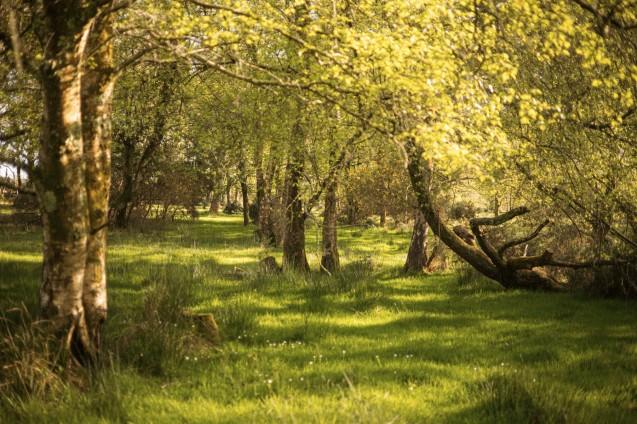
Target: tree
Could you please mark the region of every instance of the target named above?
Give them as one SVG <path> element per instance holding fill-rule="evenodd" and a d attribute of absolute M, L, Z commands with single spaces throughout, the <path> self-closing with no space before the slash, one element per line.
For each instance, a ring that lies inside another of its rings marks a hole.
<path fill-rule="evenodd" d="M 41 42 L 38 56 L 26 51 L 24 44 L 25 36 L 14 20 L 5 26 L 11 33 L 11 47 L 15 55 L 13 65 L 18 72 L 28 70 L 38 82 L 42 91 L 42 126 L 37 165 L 29 172 L 34 182 L 41 208 L 44 238 L 44 259 L 40 306 L 42 317 L 51 320 L 53 330 L 65 343 L 66 350 L 80 361 L 95 359 L 99 353 L 101 328 L 107 312 L 105 260 L 107 206 L 110 169 L 110 122 L 112 91 L 115 74 L 112 61 L 112 13 L 126 4 L 95 1 L 63 1 L 19 4 L 20 14 L 29 15 L 33 21 L 33 34 Z M 13 3 L 5 2 L 10 22 L 16 13 Z"/>

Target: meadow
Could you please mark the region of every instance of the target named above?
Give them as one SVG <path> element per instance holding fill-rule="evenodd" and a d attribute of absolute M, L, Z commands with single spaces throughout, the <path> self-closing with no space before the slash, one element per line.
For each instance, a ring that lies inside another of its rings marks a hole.
<path fill-rule="evenodd" d="M 318 272 L 317 228 L 308 228 L 308 257 L 314 273 L 269 275 L 259 270 L 258 261 L 269 254 L 281 259 L 281 251 L 259 247 L 253 240 L 252 227 L 244 227 L 239 217 L 222 215 L 191 221 L 148 223 L 131 230 L 111 232 L 108 262 L 110 315 L 105 327 L 105 359 L 102 369 L 79 376 L 60 367 L 46 373 L 38 351 L 44 344 L 31 317 L 36 315 L 41 264 L 41 235 L 37 228 L 0 227 L 0 308 L 3 312 L 1 348 L 5 365 L 0 396 L 0 422 L 95 423 L 270 423 L 637 423 L 637 309 L 631 301 L 592 298 L 580 293 L 554 294 L 504 290 L 494 283 L 478 278 L 462 267 L 455 273 L 407 276 L 401 273 L 411 234 L 377 228 L 342 228 L 339 233 L 343 272 L 331 276 Z M 183 312 L 212 313 L 219 326 L 220 341 L 200 330 Z"/>

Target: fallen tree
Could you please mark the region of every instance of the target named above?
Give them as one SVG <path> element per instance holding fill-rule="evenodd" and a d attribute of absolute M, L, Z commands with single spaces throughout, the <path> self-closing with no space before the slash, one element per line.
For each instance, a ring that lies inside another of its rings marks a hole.
<path fill-rule="evenodd" d="M 477 244 L 470 243 L 466 237 L 459 237 L 457 228 L 453 230 L 442 221 L 429 190 L 433 173 L 433 162 L 425 160 L 423 149 L 415 144 L 412 139 L 404 143 L 408 161 L 408 169 L 412 186 L 416 195 L 419 207 L 435 235 L 455 253 L 483 275 L 499 283 L 506 288 L 517 288 L 557 292 L 569 290 L 568 284 L 559 283 L 544 267 L 564 267 L 577 269 L 606 266 L 619 265 L 622 261 L 600 260 L 576 263 L 565 262 L 554 259 L 551 251 L 545 250 L 542 254 L 533 256 L 519 256 L 507 255 L 507 251 L 513 247 L 525 243 L 537 237 L 549 222 L 543 222 L 528 236 L 506 242 L 497 249 L 488 241 L 483 227 L 501 225 L 519 216 L 529 212 L 528 207 L 522 206 L 493 218 L 475 218 L 470 221 L 470 227 Z"/>

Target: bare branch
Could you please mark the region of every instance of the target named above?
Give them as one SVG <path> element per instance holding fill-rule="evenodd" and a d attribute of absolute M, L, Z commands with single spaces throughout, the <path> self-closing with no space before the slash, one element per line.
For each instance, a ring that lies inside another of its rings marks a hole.
<path fill-rule="evenodd" d="M 115 1 L 111 0 L 104 0 L 101 2 L 103 6 L 109 5 L 100 11 L 100 15 L 107 15 L 129 7 L 136 1 L 134 0 L 119 0 Z"/>
<path fill-rule="evenodd" d="M 116 68 L 115 73 L 118 77 L 126 68 L 133 65 L 139 61 L 142 57 L 156 49 L 156 47 L 152 46 L 154 47 L 149 47 L 141 50 L 131 56 L 123 62 Z"/>
<path fill-rule="evenodd" d="M 543 228 L 547 226 L 551 221 L 547 219 L 542 223 L 530 234 L 528 236 L 513 240 L 506 243 L 498 250 L 498 254 L 501 255 L 508 249 L 512 247 L 516 246 L 529 241 L 535 238 L 539 235 Z"/>
<path fill-rule="evenodd" d="M 600 215 L 590 211 L 579 201 L 571 196 L 563 190 L 557 187 L 548 187 L 541 182 L 536 180 L 528 170 L 518 162 L 514 164 L 529 180 L 535 184 L 537 189 L 557 201 L 559 195 L 563 196 L 563 202 L 564 198 L 571 208 L 590 224 L 603 224 L 608 230 L 612 234 L 631 247 L 637 249 L 637 244 L 626 236 L 615 229 L 604 219 Z"/>
<path fill-rule="evenodd" d="M 502 269 L 506 266 L 502 258 L 491 244 L 486 240 L 484 230 L 477 225 L 476 226 L 473 218 L 471 221 L 471 229 L 474 234 L 479 246 L 482 250 L 489 258 L 498 269 Z"/>

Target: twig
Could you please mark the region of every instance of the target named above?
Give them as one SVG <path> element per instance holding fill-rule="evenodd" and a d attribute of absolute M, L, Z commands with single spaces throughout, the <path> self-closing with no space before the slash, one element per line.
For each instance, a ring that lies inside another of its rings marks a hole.
<path fill-rule="evenodd" d="M 537 237 L 545 226 L 547 226 L 551 221 L 547 219 L 536 228 L 534 232 L 525 237 L 513 240 L 506 243 L 498 250 L 498 254 L 501 256 L 506 250 L 517 245 L 519 245 L 529 241 Z"/>

